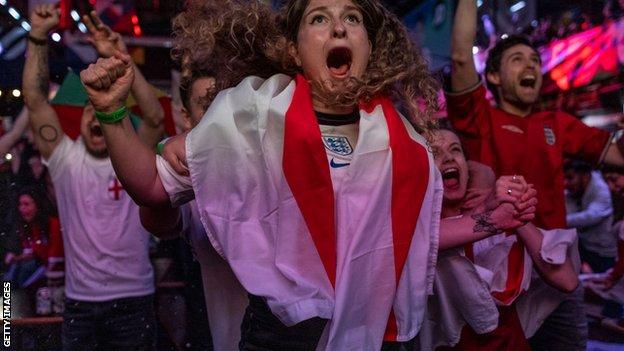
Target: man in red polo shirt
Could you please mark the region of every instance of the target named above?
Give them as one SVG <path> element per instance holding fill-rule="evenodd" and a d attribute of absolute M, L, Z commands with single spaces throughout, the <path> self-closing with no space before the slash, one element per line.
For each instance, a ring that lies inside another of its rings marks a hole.
<path fill-rule="evenodd" d="M 543 229 L 566 228 L 566 218 L 564 192 L 563 159 L 569 157 L 583 160 L 595 166 L 602 162 L 623 166 L 624 140 L 599 129 L 588 127 L 572 115 L 556 111 L 534 112 L 533 107 L 538 99 L 542 83 L 541 60 L 539 54 L 526 38 L 511 36 L 501 41 L 490 51 L 486 66 L 486 82 L 498 105 L 494 108 L 486 98 L 486 89 L 475 68 L 472 51 L 477 29 L 477 7 L 474 0 L 459 0 L 452 37 L 452 71 L 447 101 L 448 116 L 457 132 L 470 159 L 489 165 L 498 176 L 513 174 L 520 174 L 537 189 L 539 202 L 534 223 Z M 566 347 L 570 349 L 584 349 L 586 334 L 579 327 L 587 323 L 576 316 L 583 313 L 580 308 L 574 312 L 577 322 L 568 316 L 559 319 L 551 324 L 577 324 L 577 337 L 553 333 L 543 337 L 544 341 L 534 345 L 538 348 Z M 573 328 L 567 328 L 565 333 L 571 333 Z"/>

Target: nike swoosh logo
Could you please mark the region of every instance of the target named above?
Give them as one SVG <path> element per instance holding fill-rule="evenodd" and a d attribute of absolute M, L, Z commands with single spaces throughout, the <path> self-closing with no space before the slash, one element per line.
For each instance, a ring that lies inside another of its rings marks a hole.
<path fill-rule="evenodd" d="M 330 166 L 333 168 L 341 168 L 350 165 L 350 163 L 336 163 L 333 158 L 332 158 L 330 162 Z"/>

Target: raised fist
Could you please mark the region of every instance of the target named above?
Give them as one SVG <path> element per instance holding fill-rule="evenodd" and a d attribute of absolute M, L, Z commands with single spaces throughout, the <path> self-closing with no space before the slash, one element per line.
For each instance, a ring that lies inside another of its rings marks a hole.
<path fill-rule="evenodd" d="M 134 70 L 129 56 L 117 51 L 111 58 L 99 58 L 96 63 L 91 65 L 80 73 L 81 80 L 96 111 L 108 113 L 115 111 L 125 105 L 126 100 L 130 91 L 134 78 Z"/>
<path fill-rule="evenodd" d="M 95 48 L 99 55 L 106 58 L 114 55 L 115 51 L 119 51 L 125 54 L 127 53 L 127 48 L 119 33 L 115 32 L 109 27 L 102 22 L 95 11 L 91 11 L 90 15 L 83 15 L 82 19 L 88 30 L 90 35 L 87 39 Z"/>
<path fill-rule="evenodd" d="M 59 24 L 60 18 L 60 10 L 53 4 L 44 4 L 42 5 L 37 5 L 30 15 L 31 29 L 31 35 L 37 39 L 45 39 L 49 31 L 53 28 Z"/>

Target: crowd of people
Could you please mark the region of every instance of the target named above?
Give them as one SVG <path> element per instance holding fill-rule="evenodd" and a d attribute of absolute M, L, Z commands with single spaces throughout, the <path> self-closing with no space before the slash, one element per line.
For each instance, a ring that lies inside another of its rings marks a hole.
<path fill-rule="evenodd" d="M 534 26 L 527 27 L 523 34 L 528 36 L 533 44 L 539 47 L 552 42 L 558 39 L 563 39 L 580 32 L 588 30 L 619 19 L 624 15 L 624 2 L 620 0 L 607 0 L 603 2 L 602 11 L 593 13 L 581 7 L 574 10 L 568 10 L 556 17 L 551 16 L 547 16 L 542 19 L 535 21 Z"/>
<path fill-rule="evenodd" d="M 48 34 L 60 21 L 60 11 L 52 4 L 32 8 L 23 83 L 25 106 L 10 130 L 0 137 L 0 208 L 3 279 L 25 290 L 63 284 L 65 298 L 61 336 L 63 350 L 155 350 L 158 329 L 166 328 L 177 349 L 208 349 L 204 341 L 189 342 L 192 334 L 209 335 L 214 350 L 585 350 L 588 336 L 579 272 L 590 274 L 597 293 L 624 290 L 624 201 L 624 137 L 588 126 L 563 111 L 534 111 L 542 87 L 541 59 L 533 43 L 521 35 L 502 39 L 489 51 L 484 78 L 477 73 L 472 52 L 477 32 L 477 6 L 474 0 L 458 0 L 451 42 L 452 69 L 445 90 L 448 117 L 437 120 L 439 82 L 427 71 L 427 65 L 402 23 L 376 0 L 290 0 L 277 12 L 259 1 L 190 1 L 173 23 L 175 45 L 172 54 L 181 67 L 181 134 L 164 135 L 164 112 L 152 88 L 128 54 L 124 41 L 92 12 L 82 18 L 99 59 L 79 74 L 87 95 L 76 141 L 67 136 L 49 99 Z M 198 275 L 186 274 L 186 282 L 202 291 L 187 294 L 187 312 L 168 309 L 156 290 L 149 246 L 153 243 L 185 243 L 199 266 Z M 141 124 L 132 125 L 126 105 L 130 94 L 140 107 Z M 203 316 L 171 326 L 171 319 L 195 311 Z M 610 309 L 622 303 L 614 293 L 608 297 Z M 495 99 L 495 106 L 485 97 L 488 88 Z"/>

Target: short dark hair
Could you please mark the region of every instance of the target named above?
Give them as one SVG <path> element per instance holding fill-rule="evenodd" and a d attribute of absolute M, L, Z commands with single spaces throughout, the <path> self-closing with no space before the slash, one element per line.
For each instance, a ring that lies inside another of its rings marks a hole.
<path fill-rule="evenodd" d="M 205 78 L 216 78 L 213 72 L 207 71 L 200 71 L 196 72 L 193 72 L 192 76 L 188 78 L 181 80 L 179 88 L 181 101 L 183 105 L 186 109 L 190 111 L 190 99 L 192 87 L 195 82 L 200 79 Z"/>
<path fill-rule="evenodd" d="M 564 164 L 564 171 L 571 171 L 575 173 L 583 174 L 587 174 L 591 173 L 592 169 L 591 165 L 585 162 L 578 160 L 571 160 L 565 163 Z"/>
<path fill-rule="evenodd" d="M 604 173 L 617 173 L 623 175 L 624 175 L 624 167 L 610 164 L 604 164 L 600 167 L 600 171 Z"/>
<path fill-rule="evenodd" d="M 498 103 L 499 100 L 498 92 L 495 85 L 491 83 L 487 79 L 487 74 L 490 73 L 500 72 L 501 64 L 503 53 L 507 50 L 517 45 L 525 45 L 530 47 L 537 53 L 539 53 L 537 49 L 527 37 L 520 35 L 512 35 L 497 42 L 495 46 L 489 51 L 485 69 L 487 86 L 495 98 Z"/>
<path fill-rule="evenodd" d="M 452 125 L 451 121 L 446 117 L 438 119 L 438 129 L 441 130 L 446 130 L 454 133 L 457 134 Z"/>

